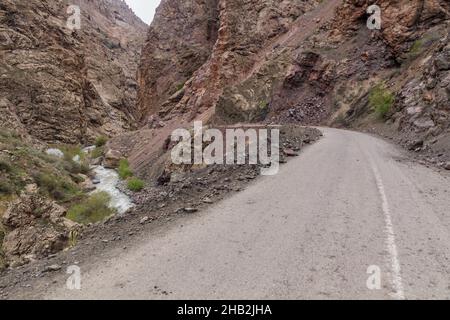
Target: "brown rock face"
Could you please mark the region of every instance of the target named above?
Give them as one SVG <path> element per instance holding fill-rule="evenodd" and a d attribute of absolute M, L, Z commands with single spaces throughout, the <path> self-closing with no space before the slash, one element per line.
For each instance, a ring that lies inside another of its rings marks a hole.
<path fill-rule="evenodd" d="M 226 87 L 240 83 L 258 71 L 260 62 L 271 49 L 269 45 L 282 35 L 287 33 L 295 20 L 305 12 L 315 7 L 319 1 L 283 1 L 275 0 L 253 1 L 224 0 L 214 1 L 192 1 L 188 6 L 185 1 L 163 0 L 154 23 L 151 28 L 139 70 L 139 108 L 146 112 L 152 121 L 157 117 L 168 121 L 175 114 L 184 114 L 188 120 L 197 118 L 209 119 Z M 177 91 L 184 84 L 184 88 L 177 95 Z M 185 14 L 186 10 L 192 14 Z"/>
<path fill-rule="evenodd" d="M 192 1 L 187 5 L 183 1 L 167 0 L 162 2 L 148 37 L 139 69 L 139 110 L 143 115 L 142 122 L 148 130 L 142 130 L 139 134 L 140 143 L 127 151 L 133 166 L 144 175 L 150 165 L 163 153 L 165 141 L 172 130 L 196 120 L 217 124 L 253 122 L 314 124 L 365 125 L 374 119 L 375 107 L 370 106 L 369 98 L 373 89 L 382 84 L 387 86 L 395 101 L 385 120 L 391 116 L 399 135 L 410 135 L 409 140 L 424 136 L 435 137 L 448 131 L 448 62 L 446 28 L 450 14 L 450 2 L 445 0 L 377 0 L 280 1 L 264 0 L 253 1 L 221 0 L 208 2 Z M 367 27 L 368 7 L 374 3 L 381 8 L 382 30 L 372 30 Z"/>
<path fill-rule="evenodd" d="M 147 26 L 138 19 L 122 0 L 102 0 L 91 1 L 85 0 L 70 1 L 70 5 L 78 5 L 81 10 L 81 29 L 73 31 L 65 26 L 71 13 L 67 13 L 69 1 L 42 0 L 19 1 L 9 0 L 2 0 L 0 7 L 0 85 L 2 92 L 0 99 L 0 125 L 11 128 L 45 141 L 72 143 L 85 142 L 100 134 L 114 135 L 132 127 L 139 116 L 135 106 L 137 84 L 135 78 L 140 49 Z"/>
<path fill-rule="evenodd" d="M 198 69 L 208 60 L 217 38 L 218 24 L 218 0 L 205 1 L 201 0 L 187 1 L 163 0 L 159 8 L 156 16 L 149 30 L 139 69 L 139 109 L 144 114 L 153 114 L 157 112 L 162 104 L 171 96 L 184 87 L 185 82 L 191 78 L 194 72 Z"/>
<path fill-rule="evenodd" d="M 80 228 L 77 224 L 64 218 L 66 212 L 64 208 L 49 200 L 44 199 L 34 191 L 29 191 L 22 194 L 19 199 L 13 202 L 5 213 L 2 219 L 2 224 L 12 231 L 7 233 L 3 240 L 2 250 L 9 265 L 15 266 L 23 264 L 31 260 L 43 257 L 49 254 L 58 252 L 68 245 L 69 232 Z"/>
<path fill-rule="evenodd" d="M 382 28 L 381 35 L 384 41 L 397 53 L 405 49 L 405 44 L 407 41 L 421 25 L 425 24 L 429 25 L 435 23 L 441 22 L 450 12 L 450 5 L 448 1 L 442 0 L 380 0 L 376 1 L 362 0 L 346 0 L 343 5 L 339 7 L 336 16 L 334 34 L 345 34 L 350 35 L 359 28 L 361 24 L 365 24 L 369 16 L 366 11 L 369 6 L 375 4 L 379 6 L 381 10 L 381 16 Z"/>

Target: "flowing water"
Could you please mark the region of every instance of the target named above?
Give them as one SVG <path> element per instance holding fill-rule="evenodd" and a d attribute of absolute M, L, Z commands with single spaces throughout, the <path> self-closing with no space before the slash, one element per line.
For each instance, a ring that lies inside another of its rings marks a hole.
<path fill-rule="evenodd" d="M 107 169 L 102 166 L 97 166 L 92 169 L 100 183 L 97 183 L 95 192 L 101 191 L 106 192 L 111 196 L 110 207 L 116 209 L 120 215 L 126 212 L 126 211 L 134 206 L 130 198 L 125 194 L 118 189 L 117 186 L 119 182 L 119 176 L 115 170 Z"/>

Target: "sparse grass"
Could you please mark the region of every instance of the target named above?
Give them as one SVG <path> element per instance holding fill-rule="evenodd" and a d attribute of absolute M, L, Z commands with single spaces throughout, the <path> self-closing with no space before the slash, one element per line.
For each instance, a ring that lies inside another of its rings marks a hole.
<path fill-rule="evenodd" d="M 132 178 L 128 180 L 127 184 L 127 188 L 132 191 L 134 192 L 138 192 L 142 190 L 143 189 L 145 185 L 143 181 L 137 178 Z"/>
<path fill-rule="evenodd" d="M 118 170 L 119 177 L 123 180 L 133 176 L 133 173 L 129 166 L 129 164 L 128 160 L 124 159 L 122 159 L 121 161 L 120 159 Z"/>
<path fill-rule="evenodd" d="M 394 94 L 386 88 L 385 83 L 380 83 L 371 89 L 369 96 L 369 105 L 375 112 L 380 119 L 385 119 L 390 111 L 394 103 L 395 99 Z"/>
<path fill-rule="evenodd" d="M 69 247 L 75 247 L 78 241 L 78 232 L 75 230 L 73 230 L 69 232 L 69 237 L 68 244 L 69 242 Z"/>
<path fill-rule="evenodd" d="M 71 160 L 76 156 L 78 155 L 81 158 L 79 159 L 83 159 L 85 156 L 81 149 L 81 147 L 77 145 L 58 145 L 53 147 L 60 149 L 64 154 L 64 159 L 67 160 Z"/>
<path fill-rule="evenodd" d="M 433 41 L 431 38 L 422 38 L 424 39 L 419 39 L 414 42 L 409 49 L 409 50 L 405 55 L 405 59 L 404 63 L 408 64 L 410 63 L 420 56 L 425 50 L 429 43 Z"/>
<path fill-rule="evenodd" d="M 69 209 L 66 217 L 69 219 L 78 223 L 84 224 L 93 223 L 101 221 L 117 212 L 113 209 L 111 209 L 108 205 L 110 201 L 110 196 L 105 192 L 98 192 L 91 195 L 91 196 L 80 203 L 75 205 Z"/>
<path fill-rule="evenodd" d="M 95 145 L 97 148 L 102 147 L 108 142 L 108 138 L 105 136 L 100 136 L 96 138 Z"/>
<path fill-rule="evenodd" d="M 91 158 L 94 159 L 101 157 L 104 155 L 104 147 L 96 147 L 91 153 Z"/>
<path fill-rule="evenodd" d="M 2 171 L 6 173 L 11 173 L 12 171 L 12 165 L 10 161 L 4 159 L 0 159 L 0 171 Z"/>
<path fill-rule="evenodd" d="M 415 56 L 417 56 L 422 51 L 423 45 L 423 41 L 419 39 L 414 42 L 409 51 L 409 54 Z"/>
<path fill-rule="evenodd" d="M 3 179 L 1 180 L 0 181 L 0 196 L 10 195 L 14 193 L 15 191 L 15 187 L 9 180 Z"/>
<path fill-rule="evenodd" d="M 47 194 L 54 199 L 60 201 L 69 201 L 76 197 L 81 195 L 81 192 L 78 188 L 72 181 L 67 178 L 61 176 L 57 176 L 50 173 L 44 172 L 40 172 L 34 175 L 34 179 L 43 192 Z"/>
<path fill-rule="evenodd" d="M 185 86 L 185 82 L 181 82 L 183 83 L 179 83 L 177 86 L 176 84 L 176 92 L 180 91 Z"/>
<path fill-rule="evenodd" d="M 263 100 L 259 102 L 259 105 L 260 109 L 266 109 L 268 107 L 269 103 L 267 101 Z"/>
<path fill-rule="evenodd" d="M 87 174 L 90 170 L 88 162 L 84 160 L 79 163 L 72 160 L 65 160 L 63 164 L 63 166 L 64 170 L 65 170 L 71 174 L 76 175 L 81 173 L 82 174 Z"/>

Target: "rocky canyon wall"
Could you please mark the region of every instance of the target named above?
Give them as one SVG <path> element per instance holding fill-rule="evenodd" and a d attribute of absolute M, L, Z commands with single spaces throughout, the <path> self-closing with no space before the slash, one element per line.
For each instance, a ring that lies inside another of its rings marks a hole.
<path fill-rule="evenodd" d="M 249 75 L 253 74 L 258 69 L 258 63 L 268 51 L 268 46 L 280 36 L 289 32 L 293 23 L 297 18 L 315 7 L 319 1 L 283 1 L 275 0 L 253 1 L 231 0 L 207 1 L 186 1 L 164 0 L 152 25 L 142 57 L 139 73 L 140 92 L 139 97 L 139 108 L 147 114 L 143 122 L 151 125 L 156 121 L 172 119 L 176 115 L 193 119 L 197 117 L 204 119 L 209 119 L 225 87 L 242 82 Z"/>
<path fill-rule="evenodd" d="M 0 104 L 0 125 L 46 142 L 85 143 L 102 134 L 112 136 L 134 127 L 140 115 L 135 106 L 137 86 L 136 73 L 141 47 L 145 38 L 147 26 L 137 18 L 128 6 L 122 0 L 77 0 L 73 1 L 35 0 L 20 1 L 12 0 L 2 0 L 0 4 L 0 85 L 1 89 Z M 81 15 L 81 28 L 72 30 L 66 27 L 67 19 L 75 12 L 67 12 L 69 5 L 79 5 Z"/>

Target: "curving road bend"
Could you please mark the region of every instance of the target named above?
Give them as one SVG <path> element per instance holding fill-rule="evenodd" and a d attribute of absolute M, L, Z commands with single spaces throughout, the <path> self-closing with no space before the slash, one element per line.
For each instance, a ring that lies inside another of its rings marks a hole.
<path fill-rule="evenodd" d="M 365 134 L 334 129 L 323 129 L 324 138 L 303 151 L 300 156 L 283 165 L 278 176 L 263 177 L 243 191 L 201 213 L 178 220 L 164 230 L 151 234 L 137 246 L 107 261 L 92 267 L 82 274 L 82 291 L 70 291 L 60 285 L 49 288 L 45 299 L 72 299 L 204 299 L 384 299 L 450 298 L 450 176 L 411 162 L 401 150 L 382 140 Z M 381 287 L 376 288 L 378 270 Z"/>

